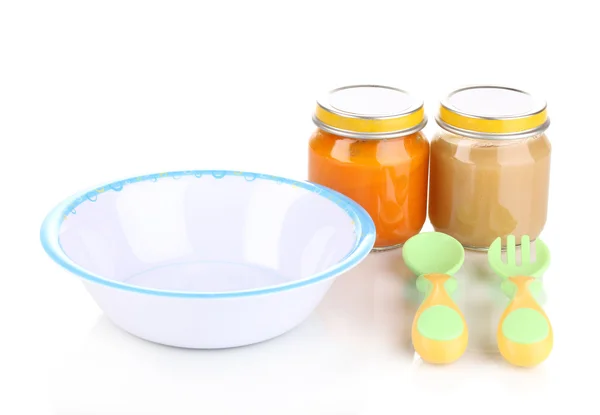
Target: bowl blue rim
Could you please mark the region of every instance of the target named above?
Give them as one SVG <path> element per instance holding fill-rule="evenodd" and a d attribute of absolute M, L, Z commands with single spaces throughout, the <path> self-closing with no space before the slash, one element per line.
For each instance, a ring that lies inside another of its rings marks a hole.
<path fill-rule="evenodd" d="M 301 287 L 340 275 L 360 263 L 371 251 L 375 242 L 375 226 L 369 214 L 357 203 L 334 190 L 306 181 L 299 181 L 278 176 L 250 172 L 226 170 L 187 170 L 145 175 L 122 180 L 95 187 L 78 193 L 66 199 L 49 212 L 41 225 L 40 238 L 43 248 L 53 261 L 72 273 L 86 280 L 110 287 L 138 293 L 169 297 L 190 298 L 233 298 L 275 293 Z M 258 179 L 274 181 L 279 184 L 296 186 L 318 194 L 330 200 L 343 209 L 354 222 L 357 239 L 354 247 L 342 260 L 330 268 L 311 277 L 289 283 L 259 289 L 225 292 L 186 292 L 145 288 L 107 279 L 86 270 L 73 262 L 62 249 L 58 236 L 61 224 L 72 214 L 76 214 L 75 208 L 88 201 L 94 202 L 103 192 L 113 191 L 120 192 L 125 186 L 144 181 L 155 181 L 170 178 L 175 180 L 185 176 L 194 176 L 199 178 L 209 174 L 218 180 L 226 176 L 238 176 L 250 182 Z"/>

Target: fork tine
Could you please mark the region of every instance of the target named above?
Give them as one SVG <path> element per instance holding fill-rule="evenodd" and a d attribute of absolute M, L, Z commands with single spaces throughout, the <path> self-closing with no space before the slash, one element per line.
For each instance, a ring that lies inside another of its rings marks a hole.
<path fill-rule="evenodd" d="M 521 265 L 529 264 L 531 262 L 530 251 L 530 239 L 528 235 L 523 235 L 521 239 Z"/>
<path fill-rule="evenodd" d="M 536 256 L 536 262 L 540 262 L 544 261 L 545 263 L 544 267 L 537 270 L 534 277 L 539 278 L 545 271 L 549 267 L 550 257 L 549 249 L 541 239 L 537 238 L 535 242 Z"/>
<path fill-rule="evenodd" d="M 514 235 L 511 235 L 507 236 L 507 245 L 506 249 L 507 255 L 507 264 L 510 265 L 515 265 L 516 263 L 516 254 L 515 237 Z"/>
<path fill-rule="evenodd" d="M 500 236 L 494 240 L 494 242 L 490 246 L 488 252 L 488 262 L 494 272 L 499 273 L 500 271 L 500 266 L 502 263 L 502 248 L 501 241 L 502 243 Z"/>
<path fill-rule="evenodd" d="M 502 261 L 502 243 L 501 238 L 497 237 L 491 245 L 488 250 L 488 258 L 495 260 L 499 260 Z"/>
<path fill-rule="evenodd" d="M 489 252 L 493 253 L 495 255 L 499 253 L 501 253 L 501 237 L 500 239 L 499 237 L 494 240 L 489 249 Z"/>

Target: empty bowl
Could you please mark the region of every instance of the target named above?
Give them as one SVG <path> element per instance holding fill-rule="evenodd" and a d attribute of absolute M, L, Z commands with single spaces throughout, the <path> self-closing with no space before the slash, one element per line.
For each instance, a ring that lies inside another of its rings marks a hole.
<path fill-rule="evenodd" d="M 260 342 L 283 334 L 305 320 L 317 306 L 337 276 L 351 269 L 367 256 L 374 244 L 375 232 L 373 221 L 361 206 L 339 193 L 315 184 L 262 174 L 228 171 L 187 171 L 147 175 L 100 186 L 67 199 L 49 213 L 41 228 L 42 245 L 50 257 L 65 269 L 80 277 L 92 297 L 113 323 L 135 336 L 158 343 L 187 348 L 227 348 Z"/>

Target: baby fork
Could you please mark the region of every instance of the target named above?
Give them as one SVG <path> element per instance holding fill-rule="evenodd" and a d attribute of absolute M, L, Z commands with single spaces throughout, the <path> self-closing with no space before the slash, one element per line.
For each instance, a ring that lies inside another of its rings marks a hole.
<path fill-rule="evenodd" d="M 497 238 L 490 247 L 488 253 L 488 261 L 494 272 L 503 278 L 502 290 L 512 300 L 502 315 L 497 330 L 497 342 L 501 354 L 511 364 L 524 367 L 534 366 L 545 360 L 549 355 L 553 346 L 553 332 L 549 319 L 534 297 L 541 291 L 541 285 L 538 279 L 548 267 L 550 262 L 550 255 L 548 247 L 538 238 L 535 242 L 535 248 L 536 260 L 532 261 L 530 255 L 530 238 L 524 235 L 521 239 L 521 265 L 517 264 L 516 255 L 515 236 L 507 236 L 507 245 L 506 249 L 507 261 L 503 261 L 501 256 L 502 252 L 501 238 Z"/>

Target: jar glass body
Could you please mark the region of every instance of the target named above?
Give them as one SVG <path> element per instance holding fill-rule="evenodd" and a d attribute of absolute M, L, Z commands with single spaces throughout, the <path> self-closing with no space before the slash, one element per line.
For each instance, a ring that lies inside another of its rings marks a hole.
<path fill-rule="evenodd" d="M 499 139 L 467 138 L 440 129 L 431 142 L 429 213 L 429 218 L 435 230 L 451 235 L 468 248 L 486 250 L 497 237 L 502 237 L 503 246 L 506 246 L 506 236 L 515 235 L 518 244 L 522 235 L 528 235 L 533 240 L 539 236 L 546 223 L 549 187 L 551 144 L 544 133 L 519 139 Z"/>
<path fill-rule="evenodd" d="M 398 138 L 384 139 L 358 139 L 339 136 L 317 129 L 310 138 L 309 147 L 309 181 L 331 188 L 349 197 L 364 207 L 375 223 L 377 235 L 374 249 L 386 249 L 401 245 L 409 238 L 420 232 L 426 219 L 429 153 L 429 141 L 419 132 Z"/>

